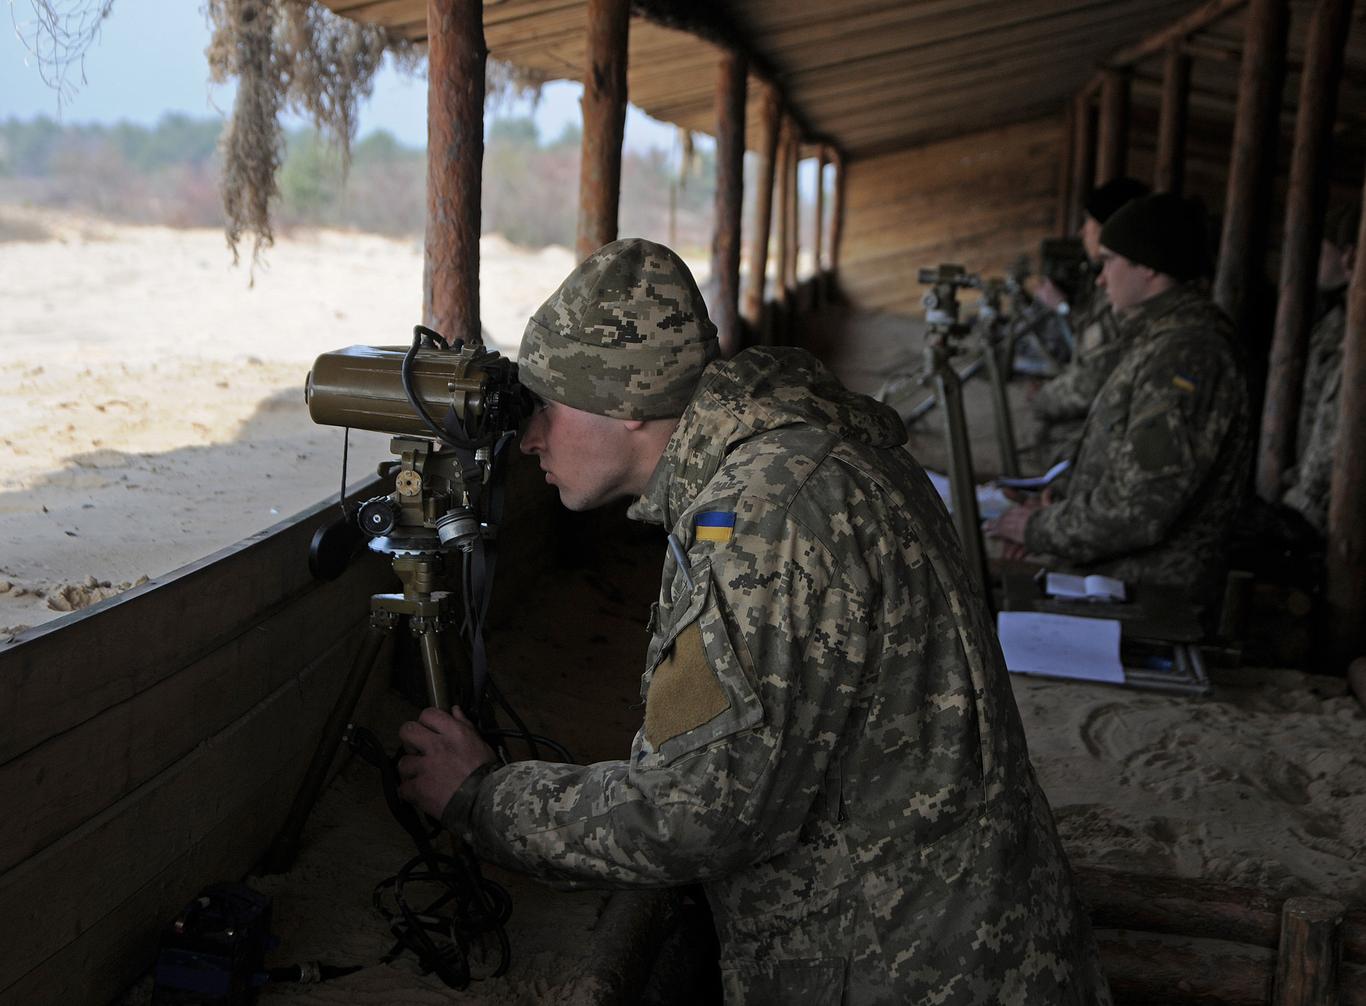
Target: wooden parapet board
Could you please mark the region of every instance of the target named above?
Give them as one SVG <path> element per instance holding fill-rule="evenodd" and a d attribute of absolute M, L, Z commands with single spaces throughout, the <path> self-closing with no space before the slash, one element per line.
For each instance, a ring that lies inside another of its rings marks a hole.
<path fill-rule="evenodd" d="M 160 928 L 205 884 L 240 877 L 259 859 L 282 822 L 367 624 L 370 595 L 399 586 L 385 558 L 365 554 L 335 581 L 316 581 L 309 572 L 306 553 L 315 529 L 337 519 L 336 500 L 329 500 L 259 534 L 141 587 L 23 635 L 0 650 L 0 887 L 0 1003 L 108 1001 L 151 964 Z M 500 550 L 501 596 L 546 552 L 550 495 L 533 463 L 513 454 Z M 355 494 L 365 499 L 384 490 L 374 479 Z"/>

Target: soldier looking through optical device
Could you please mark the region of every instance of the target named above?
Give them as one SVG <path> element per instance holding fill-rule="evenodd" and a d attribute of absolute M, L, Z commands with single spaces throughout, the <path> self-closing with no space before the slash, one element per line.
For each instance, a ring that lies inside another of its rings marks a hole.
<path fill-rule="evenodd" d="M 626 759 L 586 766 L 531 761 L 502 766 L 459 713 L 430 709 L 401 729 L 403 795 L 466 839 L 482 857 L 555 883 L 608 888 L 704 884 L 720 938 L 723 983 L 730 1003 L 1105 1003 L 1109 996 L 1048 805 L 1030 766 L 1023 731 L 985 602 L 974 587 L 950 520 L 923 471 L 902 447 L 905 429 L 891 409 L 844 389 L 813 357 L 799 350 L 755 348 L 720 362 L 714 330 L 688 268 L 668 249 L 638 239 L 610 243 L 583 262 L 529 321 L 519 355 L 520 380 L 542 400 L 521 441 L 571 509 L 634 496 L 630 516 L 668 528 L 669 540 L 646 658 L 644 722 Z"/>
<path fill-rule="evenodd" d="M 1042 385 L 1029 402 L 1039 425 L 1035 453 L 1042 469 L 1075 453 L 1089 408 L 1123 352 L 1120 330 L 1104 287 L 1095 283 L 1092 271 L 1082 275 L 1072 288 L 1060 287 L 1049 278 L 1049 270 L 1042 267 L 1038 298 L 1056 310 L 1066 303 L 1068 320 L 1076 339 L 1072 357 L 1062 372 Z M 1086 201 L 1084 222 L 1078 233 L 1086 256 L 1095 270 L 1099 271 L 1101 253 L 1099 236 L 1104 223 L 1125 204 L 1148 194 L 1147 186 L 1133 178 L 1119 177 L 1094 190 Z"/>

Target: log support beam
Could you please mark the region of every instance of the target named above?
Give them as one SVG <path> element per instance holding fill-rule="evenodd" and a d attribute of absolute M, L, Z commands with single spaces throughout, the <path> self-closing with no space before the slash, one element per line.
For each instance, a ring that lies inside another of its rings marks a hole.
<path fill-rule="evenodd" d="M 575 250 L 580 260 L 617 238 L 622 146 L 627 99 L 627 76 L 630 0 L 587 0 L 587 64 L 585 68 L 582 104 L 584 125 L 581 156 L 579 209 Z"/>
<path fill-rule="evenodd" d="M 1191 58 L 1175 45 L 1171 45 L 1166 51 L 1164 67 L 1153 186 L 1155 191 L 1181 194 L 1184 184 L 1184 179 L 1191 71 Z"/>
<path fill-rule="evenodd" d="M 1256 490 L 1266 501 L 1275 502 L 1281 494 L 1283 472 L 1292 462 L 1308 342 L 1313 320 L 1317 272 L 1329 183 L 1331 138 L 1353 0 L 1319 0 L 1311 19 L 1297 112 L 1295 139 L 1291 160 L 1275 327 L 1270 355 L 1256 472 Z"/>
<path fill-rule="evenodd" d="M 1084 222 L 1086 201 L 1093 190 L 1096 158 L 1095 112 L 1090 91 L 1084 90 L 1074 98 L 1074 136 L 1071 191 L 1072 209 L 1069 231 L 1076 232 Z"/>
<path fill-rule="evenodd" d="M 785 112 L 781 119 L 777 167 L 777 191 L 774 211 L 776 227 L 775 242 L 776 246 L 775 297 L 785 308 L 787 299 L 787 272 L 792 240 L 790 211 L 792 180 L 791 162 L 792 158 L 792 124 Z"/>
<path fill-rule="evenodd" d="M 1325 627 L 1330 657 L 1342 665 L 1366 652 L 1366 580 L 1366 485 L 1366 395 L 1366 255 L 1357 255 L 1349 288 L 1346 325 L 1344 339 L 1338 421 L 1328 515 L 1325 601 Z M 1366 247 L 1366 226 L 1358 231 L 1357 248 Z"/>
<path fill-rule="evenodd" d="M 832 199 L 827 281 L 825 296 L 827 302 L 834 300 L 838 286 L 838 275 L 840 263 L 840 253 L 844 228 L 846 199 L 847 165 L 843 153 L 836 149 L 833 160 L 835 169 L 832 195 Z"/>
<path fill-rule="evenodd" d="M 797 286 L 798 266 L 801 245 L 799 172 L 801 157 L 801 140 L 794 123 L 794 127 L 789 137 L 789 158 L 788 162 L 789 184 L 789 197 L 786 209 L 789 217 L 789 232 L 788 255 L 784 277 L 785 295 L 790 305 L 795 308 L 795 295 Z"/>
<path fill-rule="evenodd" d="M 1127 166 L 1131 75 L 1128 70 L 1108 69 L 1103 72 L 1100 96 L 1100 117 L 1094 181 L 1098 187 L 1126 173 Z"/>
<path fill-rule="evenodd" d="M 1284 76 L 1285 53 L 1289 16 L 1289 0 L 1252 0 L 1248 9 L 1220 249 L 1212 299 L 1233 319 L 1238 339 L 1248 340 L 1251 336 L 1249 295 L 1263 268 L 1269 226 L 1271 189 L 1279 131 L 1279 108 Z"/>
<path fill-rule="evenodd" d="M 1271 1002 L 1272 1006 L 1325 1006 L 1339 1001 L 1339 973 L 1342 953 L 1341 932 L 1345 911 L 1344 905 L 1332 899 L 1312 896 L 1288 898 L 1283 908 L 1275 981 Z"/>
<path fill-rule="evenodd" d="M 757 335 L 762 324 L 770 236 L 773 220 L 774 185 L 778 167 L 781 106 L 777 90 L 770 85 L 764 85 L 761 90 L 760 107 L 760 134 L 758 148 L 760 156 L 757 173 L 757 184 L 749 259 L 750 263 L 745 299 L 745 318 Z"/>
<path fill-rule="evenodd" d="M 1072 168 L 1075 145 L 1077 141 L 1076 102 L 1070 101 L 1065 104 L 1063 115 L 1063 125 L 1059 148 L 1059 169 L 1057 189 L 1057 199 L 1054 226 L 1056 236 L 1066 236 L 1071 230 L 1071 220 L 1073 201 L 1072 193 L 1073 177 Z"/>
<path fill-rule="evenodd" d="M 821 302 L 826 258 L 825 242 L 826 238 L 825 219 L 825 177 L 828 160 L 828 149 L 823 145 L 819 148 L 816 160 L 816 177 L 813 237 L 814 290 L 816 306 Z"/>
<path fill-rule="evenodd" d="M 427 189 L 422 316 L 425 324 L 451 339 L 475 343 L 481 340 L 479 309 L 479 240 L 481 221 L 481 186 L 486 48 L 483 30 L 482 5 L 464 0 L 428 0 L 428 108 Z"/>
<path fill-rule="evenodd" d="M 723 357 L 730 358 L 740 349 L 739 276 L 744 172 L 747 65 L 745 58 L 729 51 L 722 54 L 719 62 L 716 98 L 717 127 L 716 180 L 712 271 L 716 281 L 717 298 L 713 313 Z"/>

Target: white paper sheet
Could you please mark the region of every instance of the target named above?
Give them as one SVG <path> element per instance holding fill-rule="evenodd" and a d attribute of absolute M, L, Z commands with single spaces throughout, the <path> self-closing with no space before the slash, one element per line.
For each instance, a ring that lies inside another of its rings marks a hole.
<path fill-rule="evenodd" d="M 1125 680 L 1120 657 L 1120 621 L 1113 619 L 1100 619 L 1047 613 L 1002 611 L 998 615 L 998 635 L 1008 670 L 1014 673 L 1035 674 L 1122 684 Z"/>
<path fill-rule="evenodd" d="M 996 518 L 1013 504 L 1003 494 L 1000 489 L 992 485 L 977 485 L 975 488 L 980 518 L 987 520 Z M 927 468 L 926 473 L 949 511 L 952 512 L 952 502 L 949 476 Z"/>
<path fill-rule="evenodd" d="M 1034 477 L 1001 477 L 994 480 L 993 484 L 998 487 L 1028 490 L 1039 490 L 1048 486 L 1071 467 L 1071 458 L 1058 462 L 1042 475 Z"/>

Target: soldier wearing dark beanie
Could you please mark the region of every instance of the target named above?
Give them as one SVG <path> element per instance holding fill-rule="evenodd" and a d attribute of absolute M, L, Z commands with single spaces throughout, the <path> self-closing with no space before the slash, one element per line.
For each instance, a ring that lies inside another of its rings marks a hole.
<path fill-rule="evenodd" d="M 1084 574 L 1097 573 L 1183 592 L 1206 604 L 1215 602 L 1222 582 L 1228 542 L 1251 459 L 1252 440 L 1247 388 L 1230 320 L 1193 281 L 1205 271 L 1203 214 L 1196 203 L 1164 193 L 1138 198 L 1113 211 L 1100 233 L 1101 285 L 1118 323 L 1117 361 L 1091 403 L 1061 499 L 1011 508 L 994 522 L 990 533 L 1008 543 L 1005 558 L 1032 556 L 1045 565 Z"/>
<path fill-rule="evenodd" d="M 1136 264 L 1145 266 L 1183 282 L 1197 278 L 1206 271 L 1204 250 L 1206 242 L 1203 210 L 1194 202 L 1169 193 L 1160 193 L 1137 198 L 1118 209 L 1103 225 L 1099 239 L 1102 246 Z"/>

